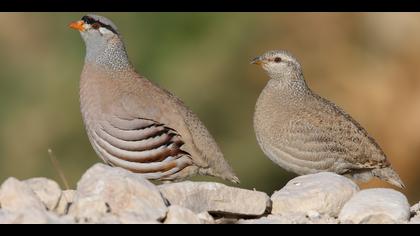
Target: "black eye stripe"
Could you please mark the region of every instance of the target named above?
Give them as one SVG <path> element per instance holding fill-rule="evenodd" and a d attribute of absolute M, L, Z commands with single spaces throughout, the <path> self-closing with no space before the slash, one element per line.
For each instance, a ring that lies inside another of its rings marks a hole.
<path fill-rule="evenodd" d="M 86 23 L 88 24 L 92 24 L 96 22 L 93 18 L 87 16 L 83 16 L 81 20 L 82 20 Z"/>
<path fill-rule="evenodd" d="M 118 33 L 113 27 L 112 29 L 112 26 L 105 24 L 92 18 L 88 16 L 83 16 L 81 20 L 82 20 L 87 24 L 91 25 L 96 23 L 100 25 L 100 26 L 109 30 L 115 34 L 119 34 Z"/>

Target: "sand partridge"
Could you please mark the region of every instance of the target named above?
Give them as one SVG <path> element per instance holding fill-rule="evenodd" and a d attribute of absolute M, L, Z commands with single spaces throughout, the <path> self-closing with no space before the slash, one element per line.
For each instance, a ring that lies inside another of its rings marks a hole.
<path fill-rule="evenodd" d="M 86 15 L 81 20 L 69 24 L 71 28 L 79 30 L 86 46 L 85 62 L 80 81 L 80 99 L 82 116 L 89 139 L 95 151 L 104 162 L 112 166 L 118 166 L 140 174 L 149 179 L 168 181 L 180 180 L 195 174 L 215 176 L 237 183 L 240 181 L 235 175 L 213 138 L 197 116 L 176 97 L 169 92 L 157 86 L 136 72 L 129 60 L 122 38 L 116 26 L 107 18 L 95 15 Z"/>
<path fill-rule="evenodd" d="M 268 75 L 270 79 L 260 95 L 256 105 L 254 117 L 254 127 L 258 142 L 263 151 L 271 160 L 285 169 L 300 175 L 321 172 L 333 172 L 344 175 L 356 180 L 367 181 L 374 177 L 381 179 L 399 187 L 405 187 L 398 175 L 393 169 L 384 153 L 376 142 L 360 125 L 338 106 L 314 93 L 306 84 L 300 64 L 292 55 L 284 51 L 270 51 L 252 60 L 253 64 L 261 65 Z"/>

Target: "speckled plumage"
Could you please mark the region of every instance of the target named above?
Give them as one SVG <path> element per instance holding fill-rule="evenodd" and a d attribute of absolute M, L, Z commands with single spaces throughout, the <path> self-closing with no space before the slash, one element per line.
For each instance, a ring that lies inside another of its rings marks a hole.
<path fill-rule="evenodd" d="M 216 176 L 236 183 L 240 181 L 235 175 L 213 138 L 195 114 L 185 106 L 183 102 L 169 92 L 159 87 L 137 73 L 130 62 L 120 35 L 102 28 L 102 33 L 90 26 L 85 26 L 86 30 L 82 30 L 81 34 L 86 44 L 86 53 L 85 64 L 81 75 L 80 88 L 80 95 L 81 111 L 89 139 L 94 149 L 104 162 L 113 166 L 118 166 L 141 174 L 147 178 L 167 181 L 180 180 L 195 174 Z M 91 22 L 99 21 L 104 24 L 115 27 L 111 21 L 103 17 L 93 15 L 89 15 Z"/>
<path fill-rule="evenodd" d="M 257 101 L 254 117 L 254 127 L 258 142 L 263 151 L 271 160 L 285 169 L 300 175 L 326 171 L 345 175 L 354 179 L 366 181 L 373 177 L 377 177 L 399 187 L 404 186 L 398 175 L 392 168 L 384 153 L 376 142 L 360 125 L 338 106 L 316 94 L 308 88 L 304 79 L 301 67 L 297 60 L 286 51 L 271 51 L 257 58 L 253 62 L 262 66 L 268 74 L 270 79 Z"/>

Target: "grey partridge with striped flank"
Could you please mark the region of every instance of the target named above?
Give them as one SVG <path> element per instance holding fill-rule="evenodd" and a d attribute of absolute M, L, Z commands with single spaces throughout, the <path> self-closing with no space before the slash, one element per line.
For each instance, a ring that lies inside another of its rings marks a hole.
<path fill-rule="evenodd" d="M 292 55 L 284 51 L 270 51 L 254 59 L 251 63 L 261 65 L 270 78 L 258 99 L 254 116 L 254 127 L 258 142 L 264 153 L 274 162 L 287 170 L 300 175 L 319 172 L 335 172 L 358 180 L 367 181 L 373 177 L 377 177 L 394 185 L 403 188 L 404 184 L 398 175 L 393 169 L 384 153 L 376 142 L 360 125 L 338 106 L 314 93 L 306 84 L 300 64 Z"/>
<path fill-rule="evenodd" d="M 130 62 L 120 35 L 115 25 L 107 18 L 95 15 L 86 15 L 79 21 L 70 24 L 71 28 L 79 30 L 86 45 L 86 53 L 85 62 L 80 81 L 80 95 L 81 111 L 89 139 L 94 149 L 104 162 L 112 166 L 118 166 L 140 174 L 149 179 L 168 181 L 177 181 L 196 174 L 215 176 L 237 183 L 239 180 L 225 159 L 217 144 L 197 116 L 176 97 L 169 92 L 159 87 L 137 73 Z"/>

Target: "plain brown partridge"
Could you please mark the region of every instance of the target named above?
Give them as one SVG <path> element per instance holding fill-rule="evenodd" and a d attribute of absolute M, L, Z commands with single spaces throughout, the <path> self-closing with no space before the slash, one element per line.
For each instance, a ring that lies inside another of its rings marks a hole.
<path fill-rule="evenodd" d="M 306 84 L 300 64 L 292 55 L 284 51 L 270 51 L 254 59 L 251 63 L 261 65 L 270 78 L 258 99 L 254 116 L 254 127 L 258 142 L 263 151 L 271 160 L 285 169 L 300 175 L 321 172 L 335 172 L 358 180 L 367 181 L 373 177 L 377 177 L 399 187 L 405 187 L 398 174 L 393 169 L 384 153 L 374 139 L 368 135 L 365 129 L 338 106 L 314 93 Z"/>
<path fill-rule="evenodd" d="M 237 183 L 240 181 L 235 175 L 213 138 L 197 116 L 180 100 L 169 92 L 156 85 L 137 73 L 130 62 L 123 42 L 117 28 L 109 19 L 95 15 L 86 15 L 79 21 L 70 24 L 71 28 L 79 30 L 86 46 L 86 53 L 85 62 L 80 81 L 80 95 L 81 111 L 89 139 L 94 149 L 104 162 L 112 166 L 118 166 L 140 174 L 149 179 L 169 181 L 180 180 L 195 174 L 215 176 Z"/>

